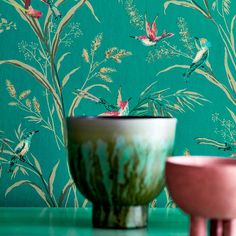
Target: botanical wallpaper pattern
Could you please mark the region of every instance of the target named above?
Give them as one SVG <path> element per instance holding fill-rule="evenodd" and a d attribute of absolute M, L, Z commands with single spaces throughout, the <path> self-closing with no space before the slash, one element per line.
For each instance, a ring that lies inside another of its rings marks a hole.
<path fill-rule="evenodd" d="M 40 0 L 29 1 L 15 0 L 0 0 L 0 100 L 1 108 L 0 131 L 0 206 L 12 206 L 85 207 L 91 205 L 76 189 L 71 178 L 67 163 L 65 118 L 69 116 L 86 115 L 129 115 L 142 116 L 147 115 L 176 117 L 178 121 L 174 155 L 201 155 L 236 156 L 236 59 L 235 36 L 236 2 L 231 0 L 108 0 Z M 163 193 L 149 205 L 152 207 L 174 207 L 168 192 L 165 188 Z"/>

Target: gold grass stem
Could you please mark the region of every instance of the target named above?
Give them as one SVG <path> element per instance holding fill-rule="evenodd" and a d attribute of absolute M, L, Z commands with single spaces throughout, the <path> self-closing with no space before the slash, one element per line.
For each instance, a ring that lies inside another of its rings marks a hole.
<path fill-rule="evenodd" d="M 45 93 L 47 106 L 49 112 L 52 125 L 52 131 L 54 135 L 57 146 L 60 151 L 60 146 L 58 142 L 59 141 L 63 147 L 64 144 L 61 140 L 56 133 L 54 121 L 52 113 L 50 108 L 48 94 L 46 89 Z"/>
<path fill-rule="evenodd" d="M 32 169 L 38 173 L 38 175 L 40 178 L 43 184 L 48 196 L 48 200 L 50 200 L 53 207 L 57 207 L 57 202 L 51 197 L 49 192 L 48 189 L 48 185 L 46 181 L 43 177 L 41 173 L 36 169 L 38 168 L 33 167 L 35 166 L 29 163 L 29 162 L 25 160 L 25 162 L 23 162 L 32 168 Z"/>
<path fill-rule="evenodd" d="M 42 175 L 37 169 L 38 168 L 33 167 L 35 166 L 33 165 L 29 162 L 26 159 L 23 163 L 27 164 L 29 166 L 33 169 L 32 172 L 35 173 L 35 171 L 41 180 L 48 195 L 48 197 L 54 207 L 55 206 L 57 205 L 50 196 L 50 194 L 48 190 L 48 186 L 47 188 L 48 185 Z M 20 156 L 14 151 L 8 143 L 3 140 L 1 141 L 4 142 L 5 145 L 7 145 L 11 152 L 19 158 L 20 161 Z M 25 167 L 24 164 L 23 167 Z"/>
<path fill-rule="evenodd" d="M 64 206 L 67 207 L 68 202 L 71 191 L 71 187 L 68 191 L 68 192 Z"/>
<path fill-rule="evenodd" d="M 236 56 L 236 52 L 235 52 L 232 44 L 228 36 L 225 31 L 221 25 L 219 25 L 219 30 L 221 30 L 223 34 L 222 33 L 222 37 L 224 35 L 226 40 L 225 43 L 227 41 L 230 46 L 231 50 L 232 49 L 234 56 Z"/>

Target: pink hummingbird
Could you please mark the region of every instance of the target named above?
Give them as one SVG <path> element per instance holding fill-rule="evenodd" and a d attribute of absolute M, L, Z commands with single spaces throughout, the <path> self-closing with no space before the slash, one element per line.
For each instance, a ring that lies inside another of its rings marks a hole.
<path fill-rule="evenodd" d="M 42 12 L 34 9 L 30 6 L 31 4 L 31 0 L 25 0 L 25 6 L 26 14 L 35 18 L 41 18 L 42 16 Z"/>
<path fill-rule="evenodd" d="M 158 17 L 159 16 L 156 16 L 152 24 L 152 27 L 150 24 L 147 20 L 146 15 L 145 16 L 145 23 L 146 35 L 140 36 L 129 36 L 132 38 L 136 39 L 140 41 L 146 46 L 154 46 L 160 41 L 163 39 L 168 38 L 174 36 L 174 34 L 173 33 L 169 33 L 164 31 L 163 32 L 160 36 L 157 36 L 157 32 L 156 21 Z"/>
<path fill-rule="evenodd" d="M 42 17 L 42 12 L 34 9 L 31 6 L 31 0 L 25 0 L 25 5 L 26 13 L 31 16 L 35 18 L 38 18 Z M 52 4 L 50 0 L 41 0 L 41 2 L 45 4 L 49 7 L 50 7 L 51 10 L 56 19 L 59 18 L 61 18 L 61 14 L 57 8 Z"/>
<path fill-rule="evenodd" d="M 129 105 L 128 100 L 122 101 L 121 91 L 121 87 L 118 91 L 117 102 L 118 111 L 111 111 L 105 112 L 99 115 L 100 116 L 127 116 L 129 113 Z"/>

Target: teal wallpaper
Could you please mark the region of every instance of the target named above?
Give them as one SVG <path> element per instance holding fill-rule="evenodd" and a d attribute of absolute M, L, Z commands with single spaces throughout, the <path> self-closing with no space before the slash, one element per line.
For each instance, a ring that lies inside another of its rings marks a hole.
<path fill-rule="evenodd" d="M 236 13 L 236 2 L 228 0 L 85 0 L 34 0 L 29 7 L 30 1 L 26 0 L 26 7 L 22 0 L 0 0 L 0 104 L 1 108 L 0 129 L 0 206 L 13 206 L 84 207 L 90 205 L 76 189 L 68 171 L 65 132 L 65 117 L 69 115 L 136 115 L 173 116 L 178 118 L 178 124 L 175 147 L 175 155 L 203 155 L 236 156 L 236 69 L 235 29 Z M 160 196 L 152 202 L 151 207 L 174 207 L 166 188 Z"/>

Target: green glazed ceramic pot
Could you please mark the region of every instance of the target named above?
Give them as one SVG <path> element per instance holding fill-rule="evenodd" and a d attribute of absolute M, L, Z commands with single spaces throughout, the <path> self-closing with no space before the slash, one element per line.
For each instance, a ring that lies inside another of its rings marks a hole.
<path fill-rule="evenodd" d="M 134 228 L 145 227 L 147 224 L 147 219 L 148 203 L 156 197 L 161 191 L 164 185 L 164 178 L 165 162 L 167 157 L 172 155 L 175 134 L 176 122 L 176 118 L 138 117 L 70 117 L 67 119 L 68 135 L 68 146 L 70 171 L 77 187 L 84 196 L 93 203 L 93 226 L 105 228 Z"/>

